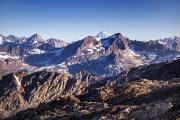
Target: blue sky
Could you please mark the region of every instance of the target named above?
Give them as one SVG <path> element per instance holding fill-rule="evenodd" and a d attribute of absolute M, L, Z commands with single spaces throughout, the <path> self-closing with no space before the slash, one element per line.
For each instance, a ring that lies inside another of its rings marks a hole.
<path fill-rule="evenodd" d="M 173 36 L 180 36 L 180 0 L 0 0 L 0 33 L 6 35 L 12 34 L 18 36 L 24 36 L 28 37 L 35 33 L 39 34 L 45 38 L 49 38 L 53 37 L 62 39 L 68 42 L 77 40 L 82 38 L 88 35 L 95 35 L 101 31 L 106 31 L 112 34 L 120 32 L 125 36 L 129 37 L 130 39 L 145 40 L 155 39 Z"/>

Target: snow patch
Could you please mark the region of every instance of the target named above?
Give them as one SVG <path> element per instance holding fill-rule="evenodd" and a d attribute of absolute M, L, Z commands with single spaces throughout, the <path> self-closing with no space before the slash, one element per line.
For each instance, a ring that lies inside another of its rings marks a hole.
<path fill-rule="evenodd" d="M 14 42 L 12 40 L 8 39 L 7 39 L 5 41 L 10 43 Z"/>
<path fill-rule="evenodd" d="M 161 44 L 165 45 L 168 44 L 164 41 L 158 41 L 160 45 Z"/>
<path fill-rule="evenodd" d="M 110 36 L 111 35 L 107 32 L 103 31 L 101 32 L 95 36 L 96 40 L 98 40 L 98 41 L 102 39 L 104 39 Z"/>
<path fill-rule="evenodd" d="M 46 52 L 43 50 L 38 49 L 34 49 L 28 53 L 33 54 L 42 54 Z"/>
<path fill-rule="evenodd" d="M 131 56 L 141 56 L 141 55 L 135 52 L 131 49 L 128 48 L 128 55 Z"/>
<path fill-rule="evenodd" d="M 0 45 L 3 44 L 3 40 L 1 35 L 0 38 Z"/>
<path fill-rule="evenodd" d="M 18 59 L 20 57 L 16 56 L 12 56 L 9 54 L 5 52 L 0 52 L 0 58 L 3 59 L 8 59 L 9 58 L 14 59 Z"/>
<path fill-rule="evenodd" d="M 87 49 L 87 51 L 91 54 L 94 52 L 93 49 Z"/>

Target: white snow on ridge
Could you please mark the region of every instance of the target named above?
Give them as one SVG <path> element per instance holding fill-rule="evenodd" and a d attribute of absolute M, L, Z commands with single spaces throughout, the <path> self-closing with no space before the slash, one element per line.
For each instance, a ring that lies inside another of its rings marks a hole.
<path fill-rule="evenodd" d="M 65 62 L 62 62 L 62 63 L 55 65 L 51 65 L 37 68 L 35 68 L 31 71 L 36 72 L 44 70 L 50 70 L 58 72 L 62 72 L 67 73 L 68 71 L 67 64 L 66 66 Z"/>
<path fill-rule="evenodd" d="M 3 42 L 3 40 L 1 36 L 0 37 L 0 46 Z"/>
<path fill-rule="evenodd" d="M 92 54 L 94 52 L 93 49 L 88 48 L 87 51 L 91 53 Z"/>
<path fill-rule="evenodd" d="M 33 54 L 41 54 L 45 53 L 45 51 L 38 49 L 34 49 L 28 53 Z"/>
<path fill-rule="evenodd" d="M 141 55 L 137 53 L 133 50 L 128 48 L 128 55 L 131 56 L 141 56 Z"/>
<path fill-rule="evenodd" d="M 18 59 L 20 57 L 16 56 L 9 56 L 11 55 L 4 52 L 0 52 L 0 58 L 3 59 L 11 58 L 12 59 Z"/>
<path fill-rule="evenodd" d="M 168 44 L 164 41 L 159 41 L 158 40 L 159 44 L 164 44 L 162 45 Z"/>
<path fill-rule="evenodd" d="M 4 41 L 11 43 L 14 41 L 7 39 Z"/>
<path fill-rule="evenodd" d="M 103 31 L 101 32 L 95 36 L 96 40 L 98 40 L 98 41 L 105 38 L 109 37 L 111 35 L 107 32 Z"/>

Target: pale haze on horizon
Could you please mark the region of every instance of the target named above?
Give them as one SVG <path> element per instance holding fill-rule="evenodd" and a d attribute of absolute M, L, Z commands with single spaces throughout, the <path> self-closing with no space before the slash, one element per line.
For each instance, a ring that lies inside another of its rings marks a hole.
<path fill-rule="evenodd" d="M 142 40 L 150 40 L 167 37 L 180 36 L 180 0 L 85 0 L 20 0 L 0 0 L 0 34 L 7 35 L 11 34 L 20 37 L 24 36 L 28 37 L 36 33 L 40 35 L 45 39 L 50 38 L 58 38 L 63 40 L 67 42 L 75 41 L 83 38 L 89 35 L 95 35 L 102 31 L 106 31 L 112 34 L 117 33 L 121 33 L 125 36 L 131 39 Z"/>

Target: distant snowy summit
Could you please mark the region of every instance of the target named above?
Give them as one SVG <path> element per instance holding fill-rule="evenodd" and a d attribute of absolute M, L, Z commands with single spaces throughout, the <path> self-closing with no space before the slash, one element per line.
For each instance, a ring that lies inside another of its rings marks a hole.
<path fill-rule="evenodd" d="M 95 36 L 96 40 L 99 40 L 104 39 L 109 37 L 110 35 L 108 32 L 102 31 L 100 33 Z"/>

